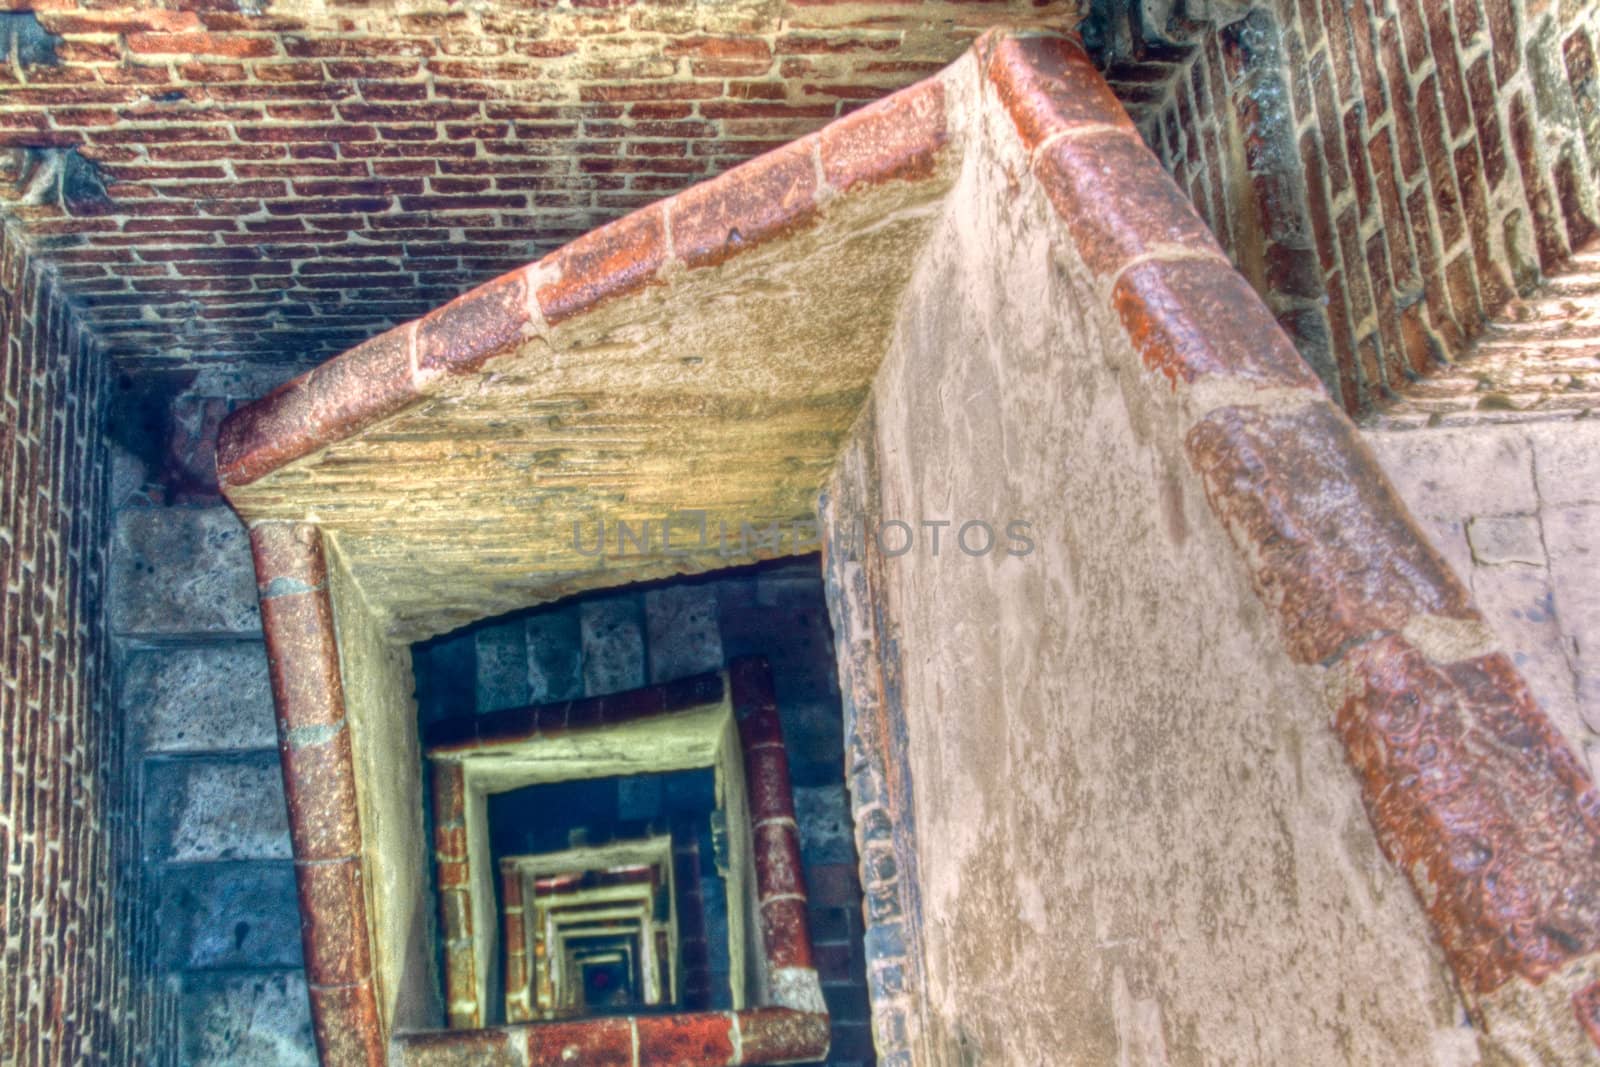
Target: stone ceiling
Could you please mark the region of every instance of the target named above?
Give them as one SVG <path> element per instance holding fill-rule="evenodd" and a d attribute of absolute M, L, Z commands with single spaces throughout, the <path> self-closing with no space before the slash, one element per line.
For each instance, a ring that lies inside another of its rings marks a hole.
<path fill-rule="evenodd" d="M 26 7 L 0 0 L 0 43 L 0 203 L 47 262 L 110 356 L 128 371 L 244 363 L 308 367 L 630 211 L 793 139 L 943 67 L 988 25 L 1068 27 L 1078 19 L 1079 0 L 934 0 L 924 3 L 817 0 L 582 0 L 362 3 L 357 0 L 167 0 L 161 5 L 40 0 Z"/>

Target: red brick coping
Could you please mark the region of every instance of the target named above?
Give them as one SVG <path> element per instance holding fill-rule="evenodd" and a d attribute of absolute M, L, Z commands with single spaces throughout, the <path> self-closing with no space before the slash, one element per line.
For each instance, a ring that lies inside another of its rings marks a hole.
<path fill-rule="evenodd" d="M 344 353 L 232 414 L 220 428 L 217 457 L 221 485 L 244 486 L 280 467 L 348 437 L 422 400 L 447 376 L 472 374 L 525 338 L 580 315 L 605 302 L 652 286 L 666 267 L 694 270 L 713 266 L 817 221 L 824 200 L 884 181 L 928 178 L 948 140 L 943 83 L 931 78 L 863 108 L 821 130 L 587 234 L 533 264 L 498 277 L 420 319 L 402 325 Z"/>
<path fill-rule="evenodd" d="M 434 762 L 435 834 L 442 937 L 446 944 L 451 1031 L 400 1035 L 394 1044 L 400 1063 L 422 1067 L 485 1063 L 525 1050 L 528 1059 L 506 1059 L 510 1063 L 555 1067 L 576 1062 L 601 1067 L 670 1064 L 692 1067 L 798 1062 L 826 1057 L 831 1028 L 814 962 L 806 910 L 807 897 L 786 752 L 768 663 L 756 656 L 730 663 L 727 683 L 743 751 L 761 941 L 774 1004 L 751 1010 L 602 1018 L 482 1028 L 483 1006 L 478 1003 L 472 929 L 472 881 L 468 872 L 464 779 L 461 763 L 447 757 L 530 739 L 595 729 L 720 702 L 725 692 L 722 674 L 699 675 L 677 682 L 601 697 L 536 706 L 481 717 L 491 725 L 468 742 L 439 727 L 430 736 L 445 738 L 426 753 Z"/>
<path fill-rule="evenodd" d="M 1295 662 L 1321 665 L 1344 683 L 1332 709 L 1382 849 L 1410 880 L 1473 1010 L 1516 980 L 1534 985 L 1600 949 L 1600 796 L 1504 654 L 1493 650 L 1467 592 L 1419 531 L 1368 450 L 1146 147 L 1074 38 L 989 34 L 974 47 L 988 85 L 1006 109 L 1075 251 L 1105 290 L 1150 375 L 1150 387 L 1174 390 L 1193 417 L 1185 450 Z M 815 134 L 587 235 L 533 266 L 498 278 L 424 318 L 376 338 L 232 415 L 222 428 L 218 461 L 224 487 L 243 485 L 417 402 L 442 376 L 472 373 L 524 337 L 653 283 L 669 262 L 697 270 L 813 221 L 826 198 L 864 183 L 928 175 L 949 141 L 942 81 L 932 78 L 834 123 Z M 277 525 L 253 530 L 283 743 L 314 1014 L 325 1063 L 378 1062 L 370 973 L 354 840 L 357 828 L 335 650 L 314 529 Z M 1600 992 L 1588 991 L 1573 1006 L 1573 1024 L 1600 1035 Z"/>

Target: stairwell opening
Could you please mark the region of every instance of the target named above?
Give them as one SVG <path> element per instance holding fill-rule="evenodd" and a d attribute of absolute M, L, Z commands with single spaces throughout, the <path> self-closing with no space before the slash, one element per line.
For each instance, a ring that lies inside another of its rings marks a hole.
<path fill-rule="evenodd" d="M 437 918 L 433 953 L 451 1029 L 427 1040 L 519 1023 L 564 1024 L 574 1047 L 592 1053 L 623 1028 L 694 1018 L 759 1027 L 759 1005 L 807 1002 L 828 1013 L 830 1064 L 875 1063 L 868 1017 L 861 892 L 846 773 L 840 695 L 819 560 L 813 555 L 683 578 L 607 589 L 480 622 L 412 646 L 431 853 L 429 876 Z M 767 702 L 778 746 L 753 723 Z M 774 893 L 771 877 L 794 882 Z"/>

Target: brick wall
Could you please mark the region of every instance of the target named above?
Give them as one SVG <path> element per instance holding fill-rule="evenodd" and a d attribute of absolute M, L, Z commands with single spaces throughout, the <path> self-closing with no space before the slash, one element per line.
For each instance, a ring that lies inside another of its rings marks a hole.
<path fill-rule="evenodd" d="M 127 364 L 172 365 L 250 358 L 309 366 L 638 207 L 819 127 L 839 114 L 938 70 L 990 24 L 1065 24 L 1076 10 L 1076 0 L 811 3 L 729 0 L 437 5 L 416 13 L 359 3 L 245 5 L 105 3 L 88 12 L 62 0 L 41 0 L 29 38 L 42 44 L 0 69 L 0 145 L 18 149 L 9 175 L 29 237 L 44 243 L 108 350 Z M 61 195 L 37 195 L 58 174 Z"/>
<path fill-rule="evenodd" d="M 1157 44 L 1106 58 L 1107 72 L 1150 143 L 1347 411 L 1366 409 L 1462 347 L 1513 294 L 1527 289 L 1596 231 L 1600 157 L 1600 88 L 1594 60 L 1600 4 L 1543 0 L 1353 0 L 1274 0 L 1227 26 L 1176 22 L 1176 46 Z"/>
<path fill-rule="evenodd" d="M 415 648 L 421 715 L 436 718 L 619 691 L 716 670 L 739 656 L 762 655 L 770 661 L 789 755 L 809 900 L 809 918 L 817 965 L 833 1021 L 831 1066 L 862 1067 L 876 1062 L 870 1030 L 863 942 L 862 898 L 844 778 L 843 722 L 821 574 L 815 560 L 737 571 L 713 579 L 689 579 L 585 597 L 473 627 Z M 710 906 L 706 917 L 715 923 L 717 908 Z"/>
<path fill-rule="evenodd" d="M 0 908 L 0 1063 L 148 1063 L 149 1037 L 161 1027 L 165 1006 L 147 983 L 148 930 L 135 906 L 136 832 L 126 804 L 122 730 L 109 705 L 108 642 L 101 609 L 105 575 L 107 465 L 101 427 L 107 384 L 106 362 L 59 297 L 53 278 L 29 258 L 9 226 L 0 253 L 0 349 L 4 405 L 0 412 L 0 568 L 4 580 L 0 632 L 0 865 L 5 881 Z"/>

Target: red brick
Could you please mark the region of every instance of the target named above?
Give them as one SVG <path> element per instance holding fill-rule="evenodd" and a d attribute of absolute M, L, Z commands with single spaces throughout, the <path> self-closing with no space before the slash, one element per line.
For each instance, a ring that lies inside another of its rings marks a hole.
<path fill-rule="evenodd" d="M 577 239 L 539 263 L 538 274 L 541 278 L 552 272 L 555 279 L 539 287 L 537 298 L 546 322 L 555 325 L 608 300 L 633 293 L 652 283 L 658 270 L 665 262 L 665 237 L 662 209 L 651 206 Z"/>
<path fill-rule="evenodd" d="M 755 826 L 753 834 L 752 850 L 759 892 L 763 899 L 771 895 L 806 895 L 805 875 L 801 859 L 798 829 L 792 822 L 784 821 Z"/>
<path fill-rule="evenodd" d="M 1002 35 L 984 39 L 987 52 L 986 72 L 1010 113 L 1025 147 L 1031 151 L 1051 136 L 1075 127 L 1102 124 L 1121 126 L 1131 133 L 1135 130 L 1122 107 L 1090 61 L 1079 42 L 1070 38 L 1038 36 L 1016 37 Z"/>
<path fill-rule="evenodd" d="M 314 728 L 309 731 L 291 731 L 280 745 L 285 790 L 294 855 L 301 860 L 325 860 L 357 855 L 361 847 L 355 780 L 348 726 L 333 727 L 332 736 L 325 736 L 329 728 Z"/>
<path fill-rule="evenodd" d="M 296 862 L 295 869 L 298 886 L 307 979 L 313 985 L 348 985 L 366 980 L 371 974 L 371 960 L 361 862 L 358 858 L 326 862 Z"/>
<path fill-rule="evenodd" d="M 763 1008 L 738 1012 L 739 1033 L 746 1063 L 777 1063 L 820 1060 L 826 1053 L 829 1041 L 828 1016 L 800 1012 L 779 1008 Z"/>
<path fill-rule="evenodd" d="M 1320 403 L 1280 415 L 1242 408 L 1223 408 L 1201 419 L 1185 440 L 1191 464 L 1203 479 L 1208 502 L 1250 564 L 1257 593 L 1275 616 L 1291 657 L 1302 663 L 1322 663 L 1353 641 L 1381 631 L 1399 630 L 1419 613 L 1477 621 L 1466 590 L 1416 527 L 1353 426 L 1330 406 Z"/>
<path fill-rule="evenodd" d="M 1113 290 L 1113 301 L 1124 326 L 1146 368 L 1174 382 L 1192 383 L 1201 378 L 1225 378 L 1254 387 L 1320 389 L 1319 381 L 1275 324 L 1268 310 L 1241 275 L 1208 259 L 1140 263 L 1122 274 Z"/>
<path fill-rule="evenodd" d="M 478 370 L 488 360 L 501 353 L 522 337 L 529 322 L 527 280 L 523 271 L 517 271 L 502 276 L 468 293 L 426 316 L 417 323 L 415 336 L 416 364 L 419 374 L 457 374 Z"/>
<path fill-rule="evenodd" d="M 1469 995 L 1484 995 L 1516 977 L 1534 985 L 1600 945 L 1600 860 L 1592 848 L 1600 805 L 1593 783 L 1539 707 L 1506 656 L 1500 654 L 1435 665 L 1396 635 L 1356 647 L 1342 657 L 1351 685 L 1334 722 L 1360 778 L 1364 800 L 1386 856 L 1411 877 L 1451 966 Z"/>
<path fill-rule="evenodd" d="M 141 32 L 129 34 L 126 39 L 128 51 L 138 54 L 191 54 L 227 56 L 237 58 L 261 57 L 275 55 L 277 51 L 275 38 L 268 36 L 238 36 L 225 34 L 193 33 L 158 34 Z"/>
<path fill-rule="evenodd" d="M 760 906 L 760 926 L 765 954 L 769 968 L 813 966 L 807 920 L 806 901 L 802 898 L 778 898 L 764 901 Z"/>
<path fill-rule="evenodd" d="M 827 183 L 842 192 L 861 184 L 873 184 L 890 180 L 914 180 L 931 176 L 937 158 L 947 141 L 945 102 L 942 83 L 930 80 L 869 105 L 824 128 L 819 135 L 818 146 Z"/>
<path fill-rule="evenodd" d="M 309 990 L 314 1036 L 321 1059 L 324 1063 L 346 1065 L 353 1067 L 382 1067 L 387 1061 L 374 986 L 370 980 L 353 985 L 326 987 L 312 986 Z"/>
<path fill-rule="evenodd" d="M 682 1064 L 725 1064 L 733 1061 L 734 1047 L 732 1035 L 733 1019 L 726 1013 L 694 1013 L 659 1016 L 640 1016 L 637 1021 L 639 1063 Z"/>
<path fill-rule="evenodd" d="M 527 1027 L 528 1063 L 542 1067 L 576 1063 L 598 1067 L 633 1067 L 633 1029 L 627 1019 L 596 1018 L 581 1021 L 539 1024 Z"/>
<path fill-rule="evenodd" d="M 262 603 L 263 628 L 267 636 L 269 667 L 281 731 L 301 728 L 337 725 L 344 717 L 343 696 L 330 606 L 324 593 L 306 593 L 269 598 Z"/>

